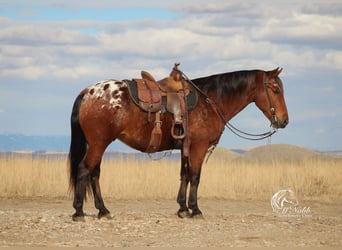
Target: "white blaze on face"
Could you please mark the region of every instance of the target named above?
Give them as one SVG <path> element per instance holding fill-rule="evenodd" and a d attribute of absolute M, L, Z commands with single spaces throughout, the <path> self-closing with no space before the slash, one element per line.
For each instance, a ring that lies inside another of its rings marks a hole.
<path fill-rule="evenodd" d="M 87 92 L 85 96 L 84 95 L 85 100 L 89 99 L 94 100 L 104 100 L 109 104 L 109 108 L 120 108 L 121 106 L 121 96 L 122 92 L 120 89 L 121 86 L 123 86 L 124 82 L 112 80 L 106 80 L 98 83 L 87 88 Z M 104 103 L 101 107 L 102 108 L 106 107 Z"/>

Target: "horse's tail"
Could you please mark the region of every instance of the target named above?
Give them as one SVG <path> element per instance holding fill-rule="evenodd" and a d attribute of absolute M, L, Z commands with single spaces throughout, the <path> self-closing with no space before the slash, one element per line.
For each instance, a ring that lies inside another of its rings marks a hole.
<path fill-rule="evenodd" d="M 85 136 L 79 122 L 79 112 L 83 96 L 82 92 L 76 99 L 73 106 L 71 117 L 71 140 L 69 153 L 68 157 L 69 171 L 69 189 L 71 192 L 75 190 L 77 180 L 78 172 L 78 166 L 84 157 L 87 149 L 87 144 Z"/>

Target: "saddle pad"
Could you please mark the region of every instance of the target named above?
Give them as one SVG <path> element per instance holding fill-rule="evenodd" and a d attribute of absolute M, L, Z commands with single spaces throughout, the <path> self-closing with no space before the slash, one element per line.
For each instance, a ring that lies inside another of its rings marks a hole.
<path fill-rule="evenodd" d="M 137 106 L 141 107 L 138 93 L 137 82 L 133 79 L 134 80 L 129 80 L 125 79 L 127 80 L 122 80 L 127 84 L 130 96 L 132 100 Z M 187 100 L 187 109 L 188 111 L 192 111 L 196 106 L 198 101 L 198 94 L 195 88 L 189 84 L 190 90 L 190 91 L 186 98 Z M 163 105 L 167 104 L 166 103 L 166 101 L 162 101 Z"/>

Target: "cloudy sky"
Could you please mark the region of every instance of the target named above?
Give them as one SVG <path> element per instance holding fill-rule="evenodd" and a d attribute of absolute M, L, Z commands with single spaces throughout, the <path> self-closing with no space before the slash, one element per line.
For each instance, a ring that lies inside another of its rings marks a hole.
<path fill-rule="evenodd" d="M 76 0 L 0 1 L 0 134 L 49 135 L 69 135 L 69 118 L 74 99 L 83 88 L 100 80 L 112 78 L 120 80 L 139 76 L 142 69 L 149 71 L 159 79 L 168 74 L 174 62 L 181 62 L 181 69 L 191 78 L 244 69 L 259 69 L 270 70 L 279 66 L 284 69 L 280 76 L 284 84 L 290 120 L 288 127 L 273 136 L 271 142 L 294 144 L 320 150 L 342 150 L 342 144 L 342 0 L 324 1 L 238 1 L 200 0 L 148 1 L 132 0 L 118 1 L 114 0 L 80 1 Z M 249 132 L 264 132 L 269 129 L 269 123 L 253 103 L 231 121 L 236 126 Z M 228 147 L 267 145 L 268 141 L 254 142 L 242 140 L 226 129 L 219 145 Z"/>

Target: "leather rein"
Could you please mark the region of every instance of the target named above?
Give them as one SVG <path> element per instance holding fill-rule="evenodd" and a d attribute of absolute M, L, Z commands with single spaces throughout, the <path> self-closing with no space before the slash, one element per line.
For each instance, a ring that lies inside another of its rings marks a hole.
<path fill-rule="evenodd" d="M 239 129 L 234 126 L 228 121 L 227 121 L 222 112 L 215 102 L 211 99 L 196 85 L 182 72 L 181 72 L 185 80 L 190 84 L 205 98 L 206 102 L 210 104 L 212 108 L 218 116 L 221 119 L 225 126 L 227 128 L 236 135 L 244 139 L 249 140 L 262 140 L 270 137 L 275 133 L 277 132 L 277 129 L 273 128 L 269 131 L 264 133 L 258 134 L 254 134 L 245 132 Z M 263 84 L 269 103 L 270 107 L 270 111 L 272 116 L 271 126 L 276 123 L 278 122 L 272 102 L 267 88 L 267 84 L 265 80 L 265 74 L 264 72 L 263 80 Z"/>

